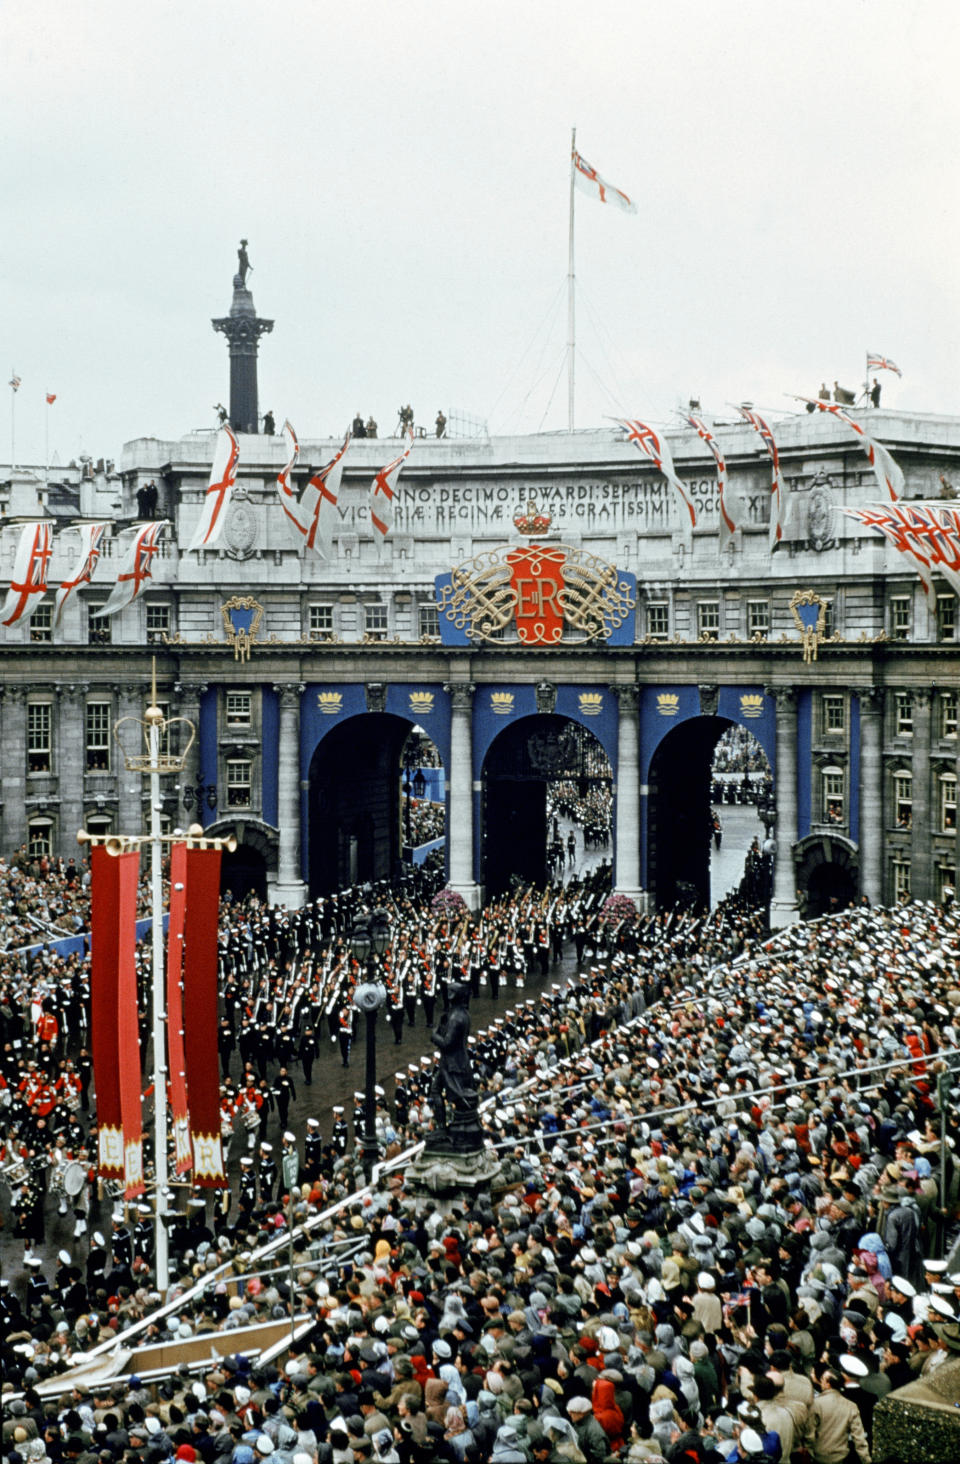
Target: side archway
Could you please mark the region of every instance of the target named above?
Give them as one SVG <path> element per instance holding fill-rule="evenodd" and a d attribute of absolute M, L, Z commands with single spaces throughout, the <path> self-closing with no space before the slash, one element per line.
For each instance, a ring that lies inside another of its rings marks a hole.
<path fill-rule="evenodd" d="M 223 819 L 209 825 L 204 831 L 205 837 L 226 838 L 233 834 L 237 841 L 237 847 L 235 851 L 223 850 L 221 864 L 221 893 L 228 891 L 239 901 L 252 893 L 266 903 L 270 887 L 276 879 L 279 850 L 279 830 L 259 820 Z"/>
<path fill-rule="evenodd" d="M 860 862 L 858 846 L 840 834 L 813 834 L 801 840 L 794 846 L 793 855 L 796 872 L 796 887 L 800 894 L 804 918 L 814 918 L 841 910 L 855 902 L 859 891 Z"/>

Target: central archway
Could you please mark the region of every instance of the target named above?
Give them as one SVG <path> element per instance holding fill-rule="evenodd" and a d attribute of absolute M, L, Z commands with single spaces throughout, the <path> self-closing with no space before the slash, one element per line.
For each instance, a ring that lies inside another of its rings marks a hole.
<path fill-rule="evenodd" d="M 505 728 L 490 745 L 483 763 L 483 802 L 482 877 L 488 897 L 507 889 L 514 877 L 525 884 L 545 885 L 551 873 L 548 810 L 551 790 L 568 785 L 575 798 L 584 799 L 602 789 L 609 801 L 612 776 L 609 760 L 599 740 L 589 730 L 571 718 L 549 713 L 523 717 Z"/>
<path fill-rule="evenodd" d="M 347 719 L 324 736 L 311 758 L 309 782 L 310 858 L 309 881 L 312 897 L 357 883 L 392 877 L 399 859 L 398 774 L 401 750 L 412 723 L 389 713 L 367 713 Z"/>

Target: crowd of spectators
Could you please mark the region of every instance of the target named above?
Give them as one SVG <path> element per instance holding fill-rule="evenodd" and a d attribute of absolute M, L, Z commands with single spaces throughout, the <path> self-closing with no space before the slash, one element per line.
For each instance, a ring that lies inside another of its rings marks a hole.
<path fill-rule="evenodd" d="M 142 1332 L 140 1341 L 227 1331 L 295 1309 L 308 1323 L 281 1369 L 254 1366 L 241 1354 L 149 1387 L 132 1378 L 40 1401 L 37 1383 L 100 1339 L 111 1340 L 158 1306 L 148 1228 L 92 1238 L 85 1267 L 64 1252 L 53 1277 L 36 1266 L 28 1286 L 3 1290 L 5 1388 L 27 1391 L 5 1409 L 4 1445 L 14 1464 L 159 1464 L 166 1458 L 229 1464 L 339 1464 L 376 1457 L 392 1464 L 545 1464 L 687 1459 L 869 1464 L 875 1404 L 908 1380 L 955 1380 L 960 1342 L 960 1270 L 948 1258 L 955 1227 L 960 940 L 956 915 L 919 902 L 888 910 L 861 907 L 767 938 L 735 899 L 707 919 L 675 914 L 604 930 L 598 921 L 575 980 L 510 1009 L 470 1045 L 490 1143 L 518 1165 L 519 1183 L 487 1200 L 440 1205 L 408 1191 L 405 1154 L 432 1124 L 428 1073 L 412 1074 L 382 1099 L 378 1128 L 392 1163 L 366 1188 L 353 1144 L 327 1145 L 315 1132 L 283 1134 L 301 1163 L 292 1205 L 297 1223 L 337 1203 L 337 1212 L 294 1239 L 295 1268 L 246 1280 L 259 1250 L 286 1226 L 287 1195 L 268 1154 L 252 1167 L 246 1207 L 196 1204 L 174 1246 L 180 1307 Z M 354 1240 L 360 1250 L 338 1267 L 334 1245 Z"/>

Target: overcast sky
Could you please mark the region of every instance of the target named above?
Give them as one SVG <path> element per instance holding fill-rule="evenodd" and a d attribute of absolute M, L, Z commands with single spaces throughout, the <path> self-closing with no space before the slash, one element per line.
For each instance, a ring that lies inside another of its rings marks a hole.
<path fill-rule="evenodd" d="M 390 431 L 403 401 L 429 426 L 440 407 L 488 420 L 491 432 L 537 431 L 566 426 L 565 336 L 570 126 L 586 159 L 640 204 L 635 218 L 576 195 L 578 350 L 577 427 L 592 427 L 621 412 L 665 423 L 691 394 L 710 412 L 747 397 L 774 410 L 790 407 L 784 393 L 862 382 L 866 348 L 891 355 L 905 375 L 884 375 L 884 403 L 919 411 L 959 413 L 958 180 L 960 9 L 955 0 L 673 0 L 653 6 L 638 0 L 487 0 L 478 4 L 366 0 L 366 4 L 95 0 L 6 0 L 0 9 L 1 370 L 23 378 L 16 404 L 17 461 L 44 461 L 45 391 L 58 393 L 49 415 L 50 453 L 118 456 L 123 442 L 140 435 L 172 437 L 213 422 L 212 404 L 228 400 L 228 349 L 209 319 L 228 312 L 239 237 L 248 238 L 255 306 L 277 325 L 260 343 L 260 403 L 307 437 L 340 433 L 358 408 Z M 4 387 L 0 461 L 10 461 L 9 388 Z"/>

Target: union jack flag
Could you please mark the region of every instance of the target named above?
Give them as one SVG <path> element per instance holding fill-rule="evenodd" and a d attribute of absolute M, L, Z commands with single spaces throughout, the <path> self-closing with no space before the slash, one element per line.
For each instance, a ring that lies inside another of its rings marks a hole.
<path fill-rule="evenodd" d="M 212 548 L 218 539 L 225 523 L 227 506 L 236 480 L 239 452 L 238 440 L 229 424 L 225 423 L 219 429 L 211 471 L 210 481 L 206 490 L 200 517 L 187 551 Z"/>
<path fill-rule="evenodd" d="M 904 475 L 888 450 L 869 436 L 862 426 L 852 418 L 837 403 L 807 397 L 796 398 L 836 417 L 861 438 L 861 444 L 874 471 L 880 488 L 887 491 L 891 500 L 896 501 L 901 497 L 905 486 Z"/>
<path fill-rule="evenodd" d="M 720 519 L 720 552 L 725 548 L 737 526 L 730 514 L 725 498 L 726 482 L 726 465 L 721 447 L 702 419 L 694 415 L 688 415 L 687 420 L 697 433 L 700 438 L 709 448 L 716 462 L 717 472 Z"/>
<path fill-rule="evenodd" d="M 940 573 L 955 593 L 960 594 L 960 506 L 937 502 L 899 501 L 891 504 L 871 504 L 861 508 L 845 508 L 843 513 L 866 526 L 881 532 L 896 549 L 915 562 L 930 608 L 936 609 L 936 597 L 932 582 L 932 571 Z"/>
<path fill-rule="evenodd" d="M 376 474 L 371 485 L 370 510 L 370 518 L 375 531 L 381 535 L 381 542 L 393 526 L 394 518 L 394 500 L 397 480 L 403 465 L 412 450 L 414 443 L 414 437 L 411 430 L 409 443 L 404 451 Z"/>
<path fill-rule="evenodd" d="M 73 575 L 62 582 L 56 596 L 53 624 L 57 625 L 67 600 L 74 590 L 81 584 L 90 582 L 100 554 L 100 547 L 107 523 L 78 524 L 82 542 L 81 554 Z"/>
<path fill-rule="evenodd" d="M 902 371 L 892 360 L 881 355 L 867 352 L 867 372 L 881 369 L 893 371 L 898 377 L 902 377 Z"/>
<path fill-rule="evenodd" d="M 47 523 L 39 522 L 25 525 L 21 533 L 16 553 L 11 583 L 0 616 L 0 622 L 6 626 L 15 624 L 42 599 L 47 590 L 47 578 L 52 546 L 51 526 Z"/>
<path fill-rule="evenodd" d="M 771 430 L 762 417 L 752 409 L 742 406 L 737 408 L 741 417 L 749 423 L 760 436 L 766 447 L 772 463 L 771 500 L 769 547 L 772 552 L 782 542 L 786 503 L 786 490 L 781 474 L 778 449 Z"/>
<path fill-rule="evenodd" d="M 603 203 L 612 203 L 624 211 L 630 213 L 638 213 L 637 204 L 624 192 L 600 177 L 596 170 L 574 149 L 572 153 L 572 161 L 574 182 L 578 187 Z"/>
<path fill-rule="evenodd" d="M 152 578 L 151 560 L 159 550 L 159 537 L 170 521 L 162 520 L 149 523 L 138 529 L 118 573 L 116 582 L 106 603 L 97 614 L 104 617 L 116 613 L 134 600 Z"/>
<path fill-rule="evenodd" d="M 628 441 L 633 442 L 637 449 L 649 458 L 660 472 L 678 491 L 686 507 L 690 522 L 690 529 L 696 526 L 697 520 L 696 509 L 685 485 L 676 473 L 669 448 L 665 440 L 652 428 L 638 420 L 626 419 L 613 419 L 626 430 Z M 685 529 L 687 523 L 683 520 Z"/>

